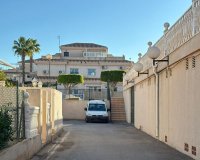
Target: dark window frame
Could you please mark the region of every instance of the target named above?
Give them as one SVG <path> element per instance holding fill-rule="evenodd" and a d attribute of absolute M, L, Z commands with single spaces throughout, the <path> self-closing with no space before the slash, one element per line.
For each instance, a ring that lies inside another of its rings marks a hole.
<path fill-rule="evenodd" d="M 64 52 L 64 57 L 69 57 L 69 52 L 65 51 L 67 52 Z"/>

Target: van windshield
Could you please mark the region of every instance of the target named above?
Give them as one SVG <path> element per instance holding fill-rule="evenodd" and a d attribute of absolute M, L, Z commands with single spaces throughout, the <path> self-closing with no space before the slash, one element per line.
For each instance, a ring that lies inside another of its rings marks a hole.
<path fill-rule="evenodd" d="M 106 111 L 106 109 L 105 104 L 89 104 L 88 110 L 91 111 Z"/>

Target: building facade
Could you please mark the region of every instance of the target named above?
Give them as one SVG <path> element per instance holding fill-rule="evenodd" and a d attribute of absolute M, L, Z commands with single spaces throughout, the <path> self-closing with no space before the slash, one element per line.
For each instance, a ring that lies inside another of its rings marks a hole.
<path fill-rule="evenodd" d="M 124 77 L 124 99 L 126 107 L 126 114 L 127 122 L 133 123 L 135 127 L 143 131 L 178 150 L 196 159 L 200 159 L 200 130 L 199 126 L 200 120 L 200 106 L 199 108 L 200 101 L 199 96 L 200 98 L 200 44 L 200 0 L 193 0 L 192 5 L 180 19 L 170 28 L 165 30 L 165 34 L 153 45 L 160 49 L 161 53 L 158 59 L 163 60 L 169 59 L 168 63 L 164 62 L 159 62 L 152 67 L 152 60 L 146 54 L 138 60 L 143 66 L 143 70 L 139 73 L 149 73 L 147 74 L 140 74 L 138 77 L 138 73 L 134 70 L 136 68 L 131 68 Z"/>
<path fill-rule="evenodd" d="M 101 71 L 110 70 L 125 70 L 125 71 L 131 67 L 131 62 L 127 60 L 126 61 L 124 56 L 118 57 L 112 55 L 108 53 L 108 47 L 92 43 L 71 43 L 73 44 L 68 44 L 60 46 L 61 52 L 48 57 L 45 55 L 38 59 L 34 60 L 33 69 L 33 73 L 28 73 L 30 69 L 30 64 L 28 59 L 26 62 L 26 73 L 27 71 L 26 79 L 30 81 L 30 77 L 35 77 L 44 84 L 49 82 L 53 84 L 57 82 L 57 77 L 61 74 L 80 74 L 84 76 L 84 84 L 79 85 L 75 86 L 74 90 L 75 94 L 81 94 L 83 93 L 78 93 L 80 89 L 103 90 L 107 88 L 107 83 L 100 81 L 100 77 Z M 122 91 L 122 83 L 119 83 L 116 89 L 118 91 Z M 63 85 L 57 85 L 58 89 L 64 89 Z"/>

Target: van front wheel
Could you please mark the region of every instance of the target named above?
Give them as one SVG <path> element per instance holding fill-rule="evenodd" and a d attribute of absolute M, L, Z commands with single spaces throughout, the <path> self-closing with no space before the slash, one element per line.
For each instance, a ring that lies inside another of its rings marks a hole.
<path fill-rule="evenodd" d="M 85 121 L 87 124 L 89 122 L 87 118 L 86 117 Z"/>

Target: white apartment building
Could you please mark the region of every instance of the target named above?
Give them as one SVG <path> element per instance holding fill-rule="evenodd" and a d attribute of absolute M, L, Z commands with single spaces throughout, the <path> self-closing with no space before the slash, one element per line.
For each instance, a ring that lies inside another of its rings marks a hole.
<path fill-rule="evenodd" d="M 43 82 L 43 84 L 49 82 L 56 83 L 57 77 L 61 74 L 80 74 L 84 76 L 84 84 L 75 86 L 79 89 L 106 89 L 106 83 L 101 81 L 100 82 L 100 77 L 101 71 L 110 70 L 126 70 L 131 67 L 131 62 L 127 60 L 126 61 L 124 56 L 118 57 L 112 55 L 108 53 L 108 47 L 92 43 L 71 43 L 73 44 L 60 45 L 61 53 L 57 53 L 53 55 L 51 59 L 47 59 L 46 55 L 38 59 L 34 60 L 33 69 L 33 73 L 30 75 L 34 75 L 38 80 Z M 27 59 L 26 64 L 26 70 L 28 73 L 30 66 L 29 62 Z M 115 90 L 122 91 L 122 83 L 119 84 Z M 64 88 L 62 85 L 58 85 L 58 89 Z M 31 76 L 27 75 L 29 77 Z"/>

